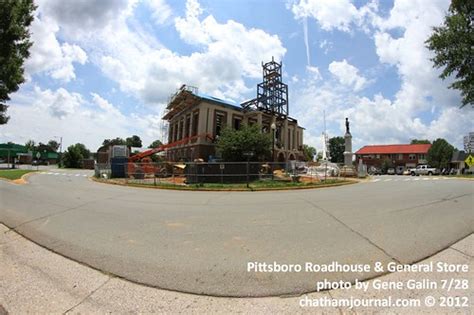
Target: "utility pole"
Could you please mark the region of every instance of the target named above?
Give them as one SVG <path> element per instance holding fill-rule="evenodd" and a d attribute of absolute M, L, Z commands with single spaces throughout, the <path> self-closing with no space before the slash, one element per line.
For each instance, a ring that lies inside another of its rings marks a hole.
<path fill-rule="evenodd" d="M 54 136 L 54 138 L 59 138 L 60 140 L 60 145 L 59 160 L 58 165 L 60 169 L 62 165 L 62 141 L 63 137 L 61 136 Z"/>

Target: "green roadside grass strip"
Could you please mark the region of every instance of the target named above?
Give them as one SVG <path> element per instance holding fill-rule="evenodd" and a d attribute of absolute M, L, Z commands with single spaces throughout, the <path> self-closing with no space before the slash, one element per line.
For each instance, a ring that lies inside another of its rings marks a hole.
<path fill-rule="evenodd" d="M 238 191 L 251 191 L 266 190 L 297 189 L 312 188 L 336 186 L 355 183 L 354 181 L 342 180 L 327 180 L 326 182 L 304 183 L 269 181 L 261 181 L 251 182 L 247 188 L 246 183 L 231 184 L 211 183 L 202 184 L 178 185 L 166 183 L 144 183 L 121 183 L 129 186 L 138 187 L 161 188 L 165 189 L 184 190 L 204 191 L 208 190 L 210 191 L 214 190 L 231 191 L 233 190 Z"/>
<path fill-rule="evenodd" d="M 0 177 L 3 178 L 11 180 L 21 179 L 20 178 L 24 175 L 28 173 L 35 172 L 37 171 L 33 170 L 21 170 L 17 169 L 15 170 L 0 170 Z"/>

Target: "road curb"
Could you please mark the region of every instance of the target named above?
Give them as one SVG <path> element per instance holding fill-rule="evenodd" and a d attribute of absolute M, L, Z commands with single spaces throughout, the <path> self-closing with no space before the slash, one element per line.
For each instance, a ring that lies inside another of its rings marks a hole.
<path fill-rule="evenodd" d="M 28 177 L 38 172 L 36 171 L 32 171 L 21 176 L 21 178 L 19 179 L 12 180 L 5 178 L 0 177 L 0 180 L 2 180 L 8 183 L 16 185 L 24 185 L 29 183 L 27 180 Z"/>
<path fill-rule="evenodd" d="M 172 190 L 177 191 L 200 192 L 254 192 L 277 191 L 283 191 L 304 190 L 313 189 L 328 188 L 349 185 L 358 183 L 361 181 L 353 180 L 347 180 L 343 182 L 331 184 L 314 186 L 299 186 L 291 187 L 259 188 L 255 189 L 239 188 L 217 189 L 213 188 L 184 188 L 160 186 L 158 184 L 157 186 L 141 184 L 125 183 L 115 182 L 99 179 L 93 176 L 88 178 L 92 181 L 103 184 L 114 185 L 128 187 L 151 189 Z"/>

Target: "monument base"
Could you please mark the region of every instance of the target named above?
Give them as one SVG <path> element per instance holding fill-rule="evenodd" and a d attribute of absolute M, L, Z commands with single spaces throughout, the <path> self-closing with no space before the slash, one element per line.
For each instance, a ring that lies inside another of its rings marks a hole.
<path fill-rule="evenodd" d="M 348 166 L 344 165 L 340 170 L 340 176 L 343 177 L 357 177 L 358 174 L 354 166 Z"/>

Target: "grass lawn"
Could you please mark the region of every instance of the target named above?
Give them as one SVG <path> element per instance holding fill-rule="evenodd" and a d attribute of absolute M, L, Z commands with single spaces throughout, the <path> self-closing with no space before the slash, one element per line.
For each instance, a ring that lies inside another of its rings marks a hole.
<path fill-rule="evenodd" d="M 221 190 L 225 191 L 234 190 L 243 190 L 252 191 L 261 190 L 284 189 L 313 188 L 329 186 L 337 186 L 343 184 L 353 183 L 354 181 L 331 179 L 326 180 L 328 181 L 322 182 L 306 183 L 300 182 L 278 181 L 255 181 L 250 183 L 248 188 L 246 183 L 223 183 L 225 184 L 217 183 L 194 184 L 186 185 L 177 185 L 170 183 L 161 183 L 157 182 L 156 185 L 153 183 L 127 183 L 131 186 L 142 187 L 149 187 L 164 188 L 182 190 Z"/>
<path fill-rule="evenodd" d="M 11 180 L 20 179 L 23 175 L 31 172 L 35 172 L 35 170 L 28 170 L 15 169 L 11 170 L 0 170 L 0 176 L 1 178 L 5 178 Z"/>

